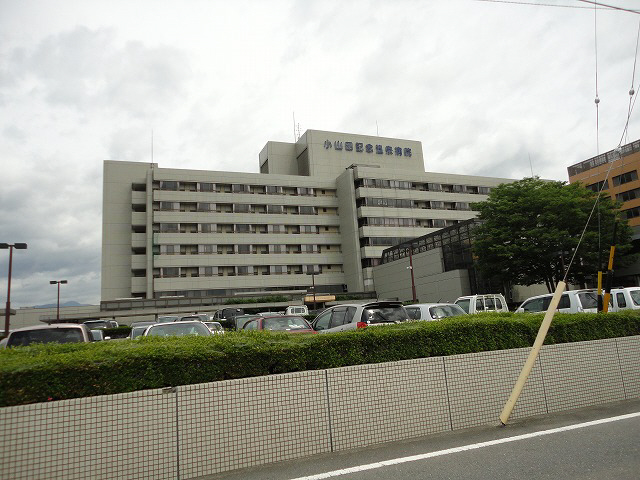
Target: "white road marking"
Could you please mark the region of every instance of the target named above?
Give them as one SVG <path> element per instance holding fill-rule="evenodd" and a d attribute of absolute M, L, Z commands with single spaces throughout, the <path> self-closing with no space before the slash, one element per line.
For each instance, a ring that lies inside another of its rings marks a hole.
<path fill-rule="evenodd" d="M 369 470 L 380 468 L 387 466 L 416 461 L 471 450 L 538 437 L 573 430 L 624 420 L 640 416 L 640 412 L 628 414 L 596 420 L 557 428 L 483 442 L 422 454 L 382 461 L 314 475 L 296 478 L 291 480 L 319 480 Z"/>

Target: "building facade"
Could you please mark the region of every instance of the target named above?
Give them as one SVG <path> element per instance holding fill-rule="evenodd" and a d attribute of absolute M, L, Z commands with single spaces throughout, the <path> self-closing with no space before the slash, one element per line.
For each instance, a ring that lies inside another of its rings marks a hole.
<path fill-rule="evenodd" d="M 421 143 L 416 141 L 324 131 L 308 130 L 296 143 L 268 142 L 259 155 L 259 173 L 228 172 L 161 168 L 153 163 L 104 161 L 102 275 L 102 301 L 124 298 L 155 299 L 162 298 L 270 294 L 308 289 L 314 284 L 317 292 L 332 293 L 374 291 L 373 267 L 378 265 L 384 249 L 475 217 L 471 204 L 485 199 L 491 188 L 510 180 L 497 178 L 425 172 Z"/>
<path fill-rule="evenodd" d="M 640 180 L 638 174 L 640 167 L 640 139 L 631 143 L 568 167 L 568 175 L 570 183 L 580 182 L 588 188 L 596 192 L 600 191 L 610 196 L 615 201 L 621 202 L 621 211 L 628 220 L 630 225 L 636 230 L 640 229 Z"/>
<path fill-rule="evenodd" d="M 640 180 L 638 174 L 640 167 L 640 139 L 633 142 L 568 167 L 569 183 L 581 182 L 587 188 L 596 192 L 600 191 L 608 195 L 615 201 L 620 202 L 620 210 L 632 228 L 633 233 L 632 237 L 633 253 L 640 254 Z M 640 285 L 640 259 L 634 263 L 623 268 L 617 268 L 614 260 L 614 281 L 616 285 L 625 286 L 635 286 Z"/>

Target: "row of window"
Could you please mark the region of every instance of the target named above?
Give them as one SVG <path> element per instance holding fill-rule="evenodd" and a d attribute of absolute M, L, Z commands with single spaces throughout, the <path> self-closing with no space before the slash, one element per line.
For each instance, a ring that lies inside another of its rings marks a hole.
<path fill-rule="evenodd" d="M 491 192 L 491 187 L 481 186 L 475 186 L 451 184 L 407 181 L 380 179 L 363 178 L 355 180 L 355 187 L 384 188 L 438 192 L 480 194 L 487 195 Z"/>
<path fill-rule="evenodd" d="M 335 196 L 335 191 L 308 187 L 298 187 L 263 185 L 239 184 L 229 184 L 206 182 L 159 181 L 154 184 L 154 189 L 169 191 L 182 191 L 199 192 L 222 193 L 238 193 L 261 194 L 287 195 L 304 196 L 331 195 Z"/>
<path fill-rule="evenodd" d="M 397 218 L 375 217 L 363 217 L 359 219 L 359 226 L 374 226 L 397 227 L 409 227 L 432 228 L 442 228 L 453 225 L 459 222 L 458 220 L 430 219 Z"/>
<path fill-rule="evenodd" d="M 328 226 L 322 227 L 315 225 L 254 224 L 226 224 L 204 223 L 195 224 L 189 223 L 161 223 L 152 225 L 154 233 L 258 233 L 265 234 L 269 233 L 280 234 L 307 234 L 330 233 L 338 233 L 338 226 Z"/>
<path fill-rule="evenodd" d="M 469 202 L 458 202 L 436 201 L 388 198 L 375 198 L 365 197 L 357 200 L 357 206 L 360 207 L 364 206 L 381 207 L 406 208 L 434 209 L 443 210 L 455 210 L 470 211 L 471 209 Z"/>
<path fill-rule="evenodd" d="M 342 272 L 341 265 L 326 266 L 320 265 L 271 265 L 269 266 L 216 266 L 194 267 L 163 267 L 154 272 L 154 278 L 192 278 L 216 276 L 235 276 L 258 275 L 290 275 L 313 274 L 320 274 L 330 272 Z"/>
<path fill-rule="evenodd" d="M 341 249 L 339 245 L 294 244 L 262 244 L 254 245 L 248 244 L 228 245 L 206 244 L 198 245 L 158 245 L 154 247 L 154 255 L 196 255 L 200 254 L 204 255 L 221 254 L 278 254 L 301 253 L 339 253 Z"/>
<path fill-rule="evenodd" d="M 326 213 L 327 207 L 319 208 L 314 206 L 294 205 L 249 204 L 220 204 L 204 202 L 174 202 L 162 201 L 154 203 L 154 211 L 206 212 L 225 213 L 256 213 L 279 214 L 312 215 L 317 215 L 319 211 Z M 337 215 L 337 209 L 333 209 L 336 215 Z"/>

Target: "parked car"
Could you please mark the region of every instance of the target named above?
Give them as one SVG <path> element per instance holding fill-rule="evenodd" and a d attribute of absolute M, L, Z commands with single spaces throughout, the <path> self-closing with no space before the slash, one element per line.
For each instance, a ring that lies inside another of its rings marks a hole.
<path fill-rule="evenodd" d="M 502 294 L 479 294 L 477 295 L 465 296 L 457 298 L 454 303 L 461 307 L 466 313 L 471 314 L 486 312 L 508 312 L 509 310 L 506 300 Z"/>
<path fill-rule="evenodd" d="M 258 314 L 253 315 L 245 314 L 246 315 L 241 315 L 234 318 L 234 323 L 236 331 L 237 330 L 242 330 L 244 326 L 247 322 L 256 318 L 259 318 L 263 316 Z M 274 314 L 268 314 L 265 316 L 270 316 Z"/>
<path fill-rule="evenodd" d="M 185 321 L 183 322 L 179 322 L 156 324 L 148 326 L 142 336 L 157 336 L 161 337 L 180 336 L 192 335 L 203 336 L 209 336 L 213 335 L 206 325 L 202 322 L 198 321 Z"/>
<path fill-rule="evenodd" d="M 219 322 L 203 322 L 209 329 L 212 333 L 217 334 L 224 334 L 224 330 L 222 326 Z"/>
<path fill-rule="evenodd" d="M 224 308 L 217 311 L 215 313 L 211 319 L 213 321 L 218 321 L 225 328 L 231 329 L 235 328 L 234 318 L 241 315 L 245 315 L 244 309 L 240 308 Z"/>
<path fill-rule="evenodd" d="M 378 301 L 362 304 L 342 304 L 330 307 L 321 312 L 312 323 L 313 329 L 321 333 L 329 333 L 350 330 L 374 325 L 378 325 L 399 323 L 408 320 L 408 316 L 406 311 L 401 302 L 387 301 Z"/>
<path fill-rule="evenodd" d="M 207 322 L 211 321 L 211 319 L 210 315 L 206 314 L 202 313 L 204 314 L 194 314 L 184 315 L 179 317 L 174 321 L 194 321 L 194 320 L 203 322 Z"/>
<path fill-rule="evenodd" d="M 572 290 L 564 292 L 561 297 L 558 305 L 557 312 L 562 313 L 597 313 L 598 301 L 598 295 L 596 289 L 583 289 L 581 290 Z M 546 294 L 528 298 L 516 309 L 515 313 L 521 313 L 525 312 L 532 313 L 545 312 L 549 307 L 553 294 Z M 610 300 L 610 311 L 614 311 Z"/>
<path fill-rule="evenodd" d="M 416 320 L 423 320 L 430 321 L 439 320 L 443 318 L 457 316 L 468 315 L 461 307 L 456 304 L 444 303 L 431 303 L 429 304 L 417 304 L 405 306 L 409 319 Z"/>
<path fill-rule="evenodd" d="M 114 320 L 87 320 L 89 321 L 82 322 L 91 329 L 98 329 L 115 328 L 119 326 L 118 322 Z"/>
<path fill-rule="evenodd" d="M 629 309 L 640 309 L 640 287 L 626 287 L 624 288 L 617 288 L 611 289 L 611 298 L 614 309 L 617 311 Z"/>
<path fill-rule="evenodd" d="M 277 315 L 279 316 L 261 317 L 248 321 L 243 327 L 243 331 L 256 330 L 279 331 L 290 333 L 315 333 L 314 329 L 311 326 L 303 317 L 295 315 Z"/>
<path fill-rule="evenodd" d="M 60 324 L 44 325 L 20 328 L 10 332 L 7 338 L 6 346 L 10 347 L 27 346 L 36 343 L 88 343 L 94 341 L 93 337 L 89 328 L 85 324 L 80 324 L 58 323 Z"/>
<path fill-rule="evenodd" d="M 167 323 L 176 321 L 181 317 L 177 315 L 164 315 L 162 316 L 158 316 L 156 322 L 152 322 L 155 323 Z"/>
<path fill-rule="evenodd" d="M 298 306 L 288 306 L 285 311 L 283 315 L 300 315 L 304 316 L 309 315 L 308 307 L 305 305 L 300 305 Z"/>
<path fill-rule="evenodd" d="M 131 330 L 128 339 L 134 339 L 142 336 L 147 328 L 148 327 L 155 324 L 155 322 L 133 322 L 131 326 Z"/>

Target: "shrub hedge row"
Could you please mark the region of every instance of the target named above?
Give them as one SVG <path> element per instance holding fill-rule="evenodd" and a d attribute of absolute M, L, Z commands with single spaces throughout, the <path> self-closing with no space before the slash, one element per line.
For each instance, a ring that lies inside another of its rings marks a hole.
<path fill-rule="evenodd" d="M 292 335 L 284 333 L 254 332 L 230 332 L 212 337 L 144 338 L 137 340 L 116 340 L 87 344 L 37 345 L 0 351 L 0 406 L 15 405 L 189 384 L 298 371 L 331 368 L 352 365 L 525 347 L 532 345 L 543 316 L 505 313 L 477 315 L 434 322 L 412 322 L 386 327 L 376 327 L 329 335 Z M 556 315 L 545 342 L 549 344 L 640 335 L 640 314 L 626 313 Z"/>

